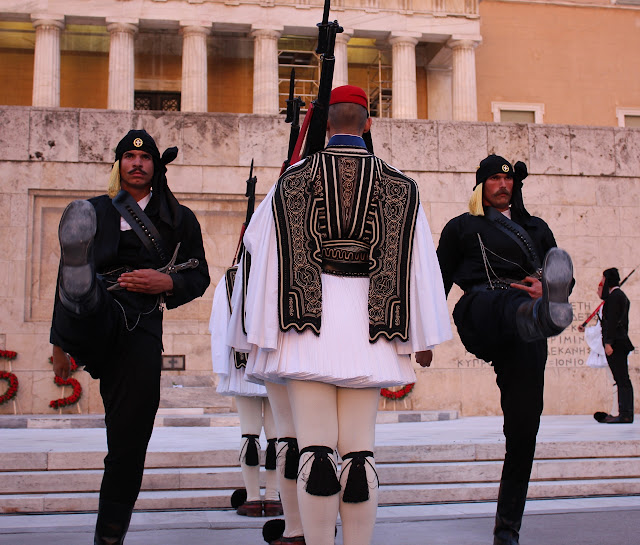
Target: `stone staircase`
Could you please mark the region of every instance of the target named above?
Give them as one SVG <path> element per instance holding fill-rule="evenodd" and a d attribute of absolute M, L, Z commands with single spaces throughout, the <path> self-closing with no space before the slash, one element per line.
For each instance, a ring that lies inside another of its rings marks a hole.
<path fill-rule="evenodd" d="M 440 444 L 408 444 L 384 444 L 376 448 L 376 460 L 380 483 L 379 504 L 403 504 L 490 501 L 496 499 L 505 445 L 499 442 L 451 442 Z M 97 509 L 98 493 L 102 472 L 104 452 L 78 449 L 72 451 L 10 452 L 4 451 L 0 457 L 0 513 L 46 513 L 92 511 Z M 628 441 L 581 441 L 543 442 L 538 445 L 529 493 L 530 498 L 578 497 L 640 494 L 640 440 L 633 439 Z M 231 491 L 243 486 L 236 449 L 200 450 L 188 448 L 180 452 L 170 450 L 149 452 L 140 496 L 136 508 L 142 510 L 210 509 L 228 508 Z"/>

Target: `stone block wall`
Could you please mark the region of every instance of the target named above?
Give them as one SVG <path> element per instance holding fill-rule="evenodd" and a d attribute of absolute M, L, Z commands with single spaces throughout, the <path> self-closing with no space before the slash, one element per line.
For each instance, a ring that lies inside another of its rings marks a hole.
<path fill-rule="evenodd" d="M 58 258 L 57 223 L 68 201 L 104 193 L 117 140 L 130 128 L 144 128 L 155 137 L 161 151 L 175 144 L 181 149 L 177 159 L 168 168 L 169 185 L 181 201 L 193 210 L 200 221 L 213 284 L 202 298 L 165 315 L 164 353 L 186 355 L 186 371 L 165 371 L 164 386 L 203 387 L 179 393 L 181 401 L 219 412 L 232 407 L 232 400 L 215 395 L 212 380 L 208 323 L 214 286 L 232 261 L 246 208 L 245 183 L 252 158 L 258 180 L 258 201 L 276 180 L 288 141 L 288 127 L 280 116 L 232 114 L 202 114 L 0 107 L 0 218 L 0 348 L 18 351 L 18 358 L 10 363 L 0 359 L 0 370 L 11 370 L 21 380 L 17 402 L 0 405 L 0 413 L 49 413 L 48 401 L 62 396 L 62 389 L 52 382 L 48 336 Z M 576 286 L 571 299 L 577 316 L 571 329 L 549 342 L 545 400 L 546 414 L 582 414 L 611 409 L 610 388 L 604 370 L 585 367 L 588 349 L 577 327 L 598 303 L 595 289 L 603 269 L 617 265 L 623 276 L 640 263 L 640 213 L 640 130 L 594 127 L 386 120 L 376 119 L 372 131 L 376 154 L 416 179 L 436 245 L 443 226 L 450 218 L 465 211 L 479 161 L 492 152 L 526 162 L 530 172 L 523 189 L 527 209 L 549 222 L 560 246 L 568 250 L 574 259 Z M 405 403 L 386 403 L 386 409 L 457 410 L 463 415 L 500 414 L 498 392 L 492 367 L 465 352 L 457 337 L 437 349 L 431 369 L 417 369 L 418 383 Z M 84 372 L 76 373 L 85 391 L 79 404 L 64 411 L 102 412 L 97 384 Z M 631 337 L 640 345 L 640 272 L 624 287 L 631 300 Z M 635 351 L 630 357 L 632 380 L 640 392 L 639 357 Z M 176 407 L 169 387 L 164 387 L 165 406 Z M 454 287 L 448 301 L 451 310 L 460 294 Z"/>

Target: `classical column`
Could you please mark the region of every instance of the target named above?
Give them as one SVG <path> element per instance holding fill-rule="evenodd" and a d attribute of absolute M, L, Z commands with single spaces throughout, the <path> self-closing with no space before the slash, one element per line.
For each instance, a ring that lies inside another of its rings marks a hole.
<path fill-rule="evenodd" d="M 33 86 L 32 105 L 42 107 L 59 107 L 60 103 L 60 33 L 64 26 L 64 16 L 32 15 L 32 22 L 36 32 Z"/>
<path fill-rule="evenodd" d="M 260 114 L 275 114 L 279 112 L 278 63 L 278 40 L 282 33 L 282 28 L 254 28 L 251 33 L 254 40 L 253 107 L 253 113 Z"/>
<path fill-rule="evenodd" d="M 392 46 L 392 117 L 402 119 L 417 119 L 417 93 L 415 48 L 418 42 L 418 35 L 392 35 L 389 41 Z"/>
<path fill-rule="evenodd" d="M 107 109 L 124 110 L 134 110 L 134 36 L 138 29 L 136 19 L 119 20 L 107 18 L 107 29 L 110 35 L 109 63 L 108 98 Z"/>
<path fill-rule="evenodd" d="M 207 81 L 207 37 L 210 32 L 210 26 L 181 22 L 181 30 L 183 37 L 182 72 L 181 111 L 196 112 L 206 112 L 208 108 Z"/>
<path fill-rule="evenodd" d="M 348 84 L 348 64 L 347 45 L 351 37 L 350 33 L 343 32 L 336 35 L 335 48 L 335 62 L 332 88 Z"/>
<path fill-rule="evenodd" d="M 453 54 L 452 65 L 452 97 L 453 120 L 468 121 L 477 121 L 477 93 L 475 59 L 475 49 L 481 40 L 465 39 L 451 39 L 446 43 L 452 50 Z"/>

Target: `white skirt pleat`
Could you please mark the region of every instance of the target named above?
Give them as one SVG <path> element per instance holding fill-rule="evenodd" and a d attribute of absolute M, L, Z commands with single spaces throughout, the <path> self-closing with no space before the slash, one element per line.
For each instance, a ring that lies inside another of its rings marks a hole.
<path fill-rule="evenodd" d="M 374 343 L 369 343 L 368 296 L 369 278 L 351 278 L 322 274 L 322 320 L 319 337 L 309 329 L 301 333 L 294 330 L 279 333 L 276 350 L 259 350 L 252 353 L 246 370 L 247 380 L 266 380 L 272 382 L 283 382 L 288 379 L 318 381 L 345 387 L 388 387 L 415 382 L 416 378 L 409 355 L 399 354 L 393 344 L 381 338 Z"/>
<path fill-rule="evenodd" d="M 212 367 L 219 379 L 216 391 L 220 394 L 230 396 L 255 396 L 266 397 L 266 388 L 258 384 L 248 382 L 244 379 L 245 368 L 236 368 L 232 350 L 226 341 L 227 329 L 230 317 L 229 306 L 227 300 L 225 278 L 223 277 L 218 284 L 215 291 L 209 325 L 211 341 Z"/>

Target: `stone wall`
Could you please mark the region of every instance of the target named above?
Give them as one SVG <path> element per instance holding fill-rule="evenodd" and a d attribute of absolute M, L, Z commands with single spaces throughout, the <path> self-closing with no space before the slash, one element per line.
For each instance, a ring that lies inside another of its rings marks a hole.
<path fill-rule="evenodd" d="M 48 331 L 58 259 L 57 224 L 63 208 L 70 200 L 104 193 L 116 142 L 130 128 L 144 128 L 155 137 L 161 149 L 177 144 L 181 152 L 168 171 L 170 185 L 180 200 L 195 211 L 201 223 L 209 265 L 214 284 L 232 260 L 246 207 L 245 184 L 251 159 L 255 160 L 259 196 L 264 195 L 277 176 L 288 140 L 288 127 L 280 116 L 213 114 L 152 113 L 0 107 L 0 218 L 0 348 L 19 352 L 11 367 L 21 383 L 16 403 L 0 405 L 0 412 L 49 413 L 48 401 L 62 396 L 61 389 L 53 383 L 49 357 Z M 640 130 L 594 127 L 376 120 L 372 129 L 377 155 L 416 178 L 435 241 L 447 220 L 465 211 L 479 160 L 492 152 L 527 163 L 531 174 L 525 182 L 524 197 L 530 211 L 548 221 L 560 246 L 566 248 L 574 258 L 577 285 L 572 296 L 576 317 L 573 328 L 550 342 L 544 411 L 548 414 L 579 414 L 610 409 L 610 386 L 603 370 L 584 367 L 588 350 L 576 327 L 597 304 L 595 289 L 603 269 L 617 265 L 623 276 L 640 263 L 640 213 Z M 433 367 L 418 370 L 418 383 L 406 402 L 385 404 L 387 409 L 454 409 L 465 415 L 499 414 L 498 392 L 492 367 L 465 352 L 457 337 L 436 350 Z M 213 284 L 202 298 L 165 315 L 164 353 L 186 355 L 186 371 L 165 371 L 163 378 L 163 406 L 200 406 L 209 411 L 226 411 L 233 403 L 214 394 L 208 327 Z M 102 412 L 97 383 L 81 371 L 75 375 L 85 389 L 81 402 L 65 411 Z M 631 337 L 640 345 L 640 284 L 634 276 L 625 288 L 631 300 Z M 639 354 L 630 355 L 632 381 L 640 391 Z M 460 293 L 453 290 L 449 302 L 451 309 Z M 9 362 L 0 359 L 0 370 L 9 370 Z"/>

